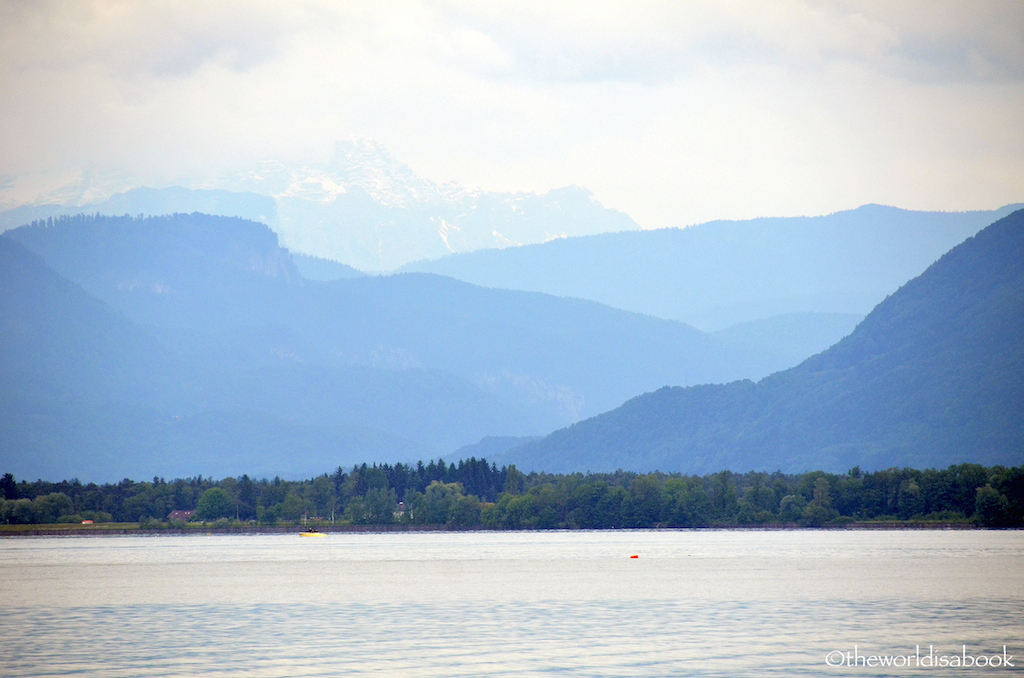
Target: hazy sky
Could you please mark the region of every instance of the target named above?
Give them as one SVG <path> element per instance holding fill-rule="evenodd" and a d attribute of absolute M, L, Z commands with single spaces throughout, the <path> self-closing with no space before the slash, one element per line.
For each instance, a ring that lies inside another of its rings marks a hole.
<path fill-rule="evenodd" d="M 1024 201 L 1024 2 L 974 0 L 907 2 L 637 2 L 465 2 L 209 1 L 41 2 L 0 0 L 0 171 L 10 196 L 32 197 L 84 170 L 119 171 L 150 185 L 185 179 L 204 180 L 268 157 L 307 163 L 325 162 L 337 140 L 371 137 L 425 178 L 496 190 L 540 190 L 572 184 L 588 186 L 605 205 L 625 210 L 644 227 L 680 225 L 716 218 L 825 213 L 873 202 L 918 209 L 967 210 Z"/>

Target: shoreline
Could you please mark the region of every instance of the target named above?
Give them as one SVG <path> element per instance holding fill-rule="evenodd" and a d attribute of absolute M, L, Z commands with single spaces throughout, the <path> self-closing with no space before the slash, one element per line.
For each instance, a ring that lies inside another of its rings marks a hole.
<path fill-rule="evenodd" d="M 443 525 L 333 525 L 317 526 L 315 530 L 326 534 L 412 532 L 553 532 L 642 530 L 647 531 L 719 530 L 732 531 L 797 531 L 801 530 L 854 531 L 936 530 L 940 531 L 989 529 L 971 523 L 910 521 L 865 521 L 847 523 L 840 525 L 806 526 L 787 524 L 745 525 L 720 525 L 704 527 L 615 528 L 595 530 L 574 529 L 530 530 L 489 529 L 482 527 L 451 527 Z M 308 530 L 309 526 L 206 526 L 162 528 L 150 528 L 131 523 L 93 526 L 84 526 L 60 524 L 48 525 L 0 525 L 0 539 L 8 538 L 48 536 L 74 537 L 187 535 L 192 536 L 231 535 L 298 534 Z"/>

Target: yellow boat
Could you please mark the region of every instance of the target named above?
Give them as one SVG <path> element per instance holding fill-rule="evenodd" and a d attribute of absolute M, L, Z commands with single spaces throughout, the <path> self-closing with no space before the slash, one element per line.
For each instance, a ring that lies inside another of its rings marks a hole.
<path fill-rule="evenodd" d="M 327 534 L 311 529 L 306 531 L 298 533 L 300 537 L 325 537 Z"/>

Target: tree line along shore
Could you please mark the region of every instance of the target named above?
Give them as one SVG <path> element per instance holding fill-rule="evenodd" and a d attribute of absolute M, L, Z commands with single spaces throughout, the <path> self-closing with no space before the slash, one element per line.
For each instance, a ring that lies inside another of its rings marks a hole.
<path fill-rule="evenodd" d="M 841 475 L 817 471 L 799 474 L 723 471 L 705 476 L 633 472 L 554 474 L 528 472 L 472 458 L 455 463 L 431 462 L 361 465 L 306 480 L 256 479 L 250 477 L 162 479 L 99 484 L 68 480 L 57 482 L 17 480 L 9 473 L 0 478 L 0 531 L 5 534 L 26 533 L 34 525 L 53 525 L 84 533 L 106 529 L 189 529 L 203 526 L 225 531 L 265 530 L 294 525 L 321 526 L 325 528 L 456 529 L 600 529 L 672 527 L 830 527 L 870 525 L 1024 527 L 1024 468 L 961 464 L 942 469 L 893 468 L 864 473 L 856 467 Z"/>

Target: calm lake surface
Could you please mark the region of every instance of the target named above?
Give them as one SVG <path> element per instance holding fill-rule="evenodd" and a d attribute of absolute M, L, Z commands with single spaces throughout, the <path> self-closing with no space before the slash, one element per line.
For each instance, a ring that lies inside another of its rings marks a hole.
<path fill-rule="evenodd" d="M 0 672 L 6 676 L 342 676 L 777 676 L 1001 675 L 1024 670 L 1024 531 L 672 531 L 333 534 L 313 540 L 296 535 L 12 538 L 0 540 Z M 958 668 L 839 666 L 840 653 L 887 656 L 925 655 L 962 656 L 964 645 L 970 658 L 1015 655 L 1011 667 Z"/>

